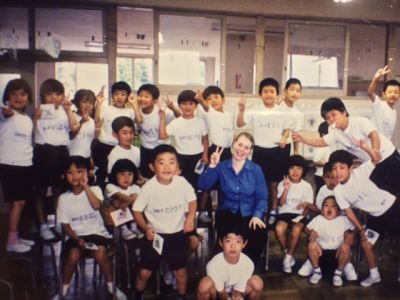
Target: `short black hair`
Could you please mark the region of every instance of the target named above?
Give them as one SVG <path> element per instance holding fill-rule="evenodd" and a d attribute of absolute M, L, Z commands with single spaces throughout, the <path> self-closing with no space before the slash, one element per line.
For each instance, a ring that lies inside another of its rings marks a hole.
<path fill-rule="evenodd" d="M 112 129 L 112 130 L 114 133 L 118 133 L 122 128 L 126 126 L 134 129 L 134 123 L 132 119 L 128 117 L 124 116 L 121 116 L 114 119 L 111 125 Z"/>
<path fill-rule="evenodd" d="M 67 176 L 66 175 L 71 166 L 74 165 L 79 169 L 83 169 L 90 170 L 90 161 L 80 156 L 69 156 L 62 164 L 62 172 L 63 178 L 62 183 L 62 187 L 61 187 L 63 191 L 71 190 L 72 186 L 71 185 L 67 180 Z"/>
<path fill-rule="evenodd" d="M 42 103 L 44 103 L 45 99 L 45 95 L 49 94 L 50 93 L 56 93 L 63 94 L 65 93 L 65 89 L 62 83 L 59 81 L 55 79 L 50 78 L 43 81 L 40 87 L 40 98 Z"/>
<path fill-rule="evenodd" d="M 307 170 L 307 163 L 303 156 L 295 154 L 290 156 L 287 165 L 288 163 L 288 167 L 287 170 L 294 166 L 298 166 L 302 168 L 303 172 L 302 173 L 302 178 L 305 177 Z"/>
<path fill-rule="evenodd" d="M 118 185 L 117 180 L 117 173 L 124 172 L 129 172 L 133 173 L 133 180 L 132 184 L 133 184 L 137 181 L 138 177 L 138 171 L 136 166 L 131 160 L 127 159 L 118 159 L 114 164 L 109 175 L 108 174 L 108 179 L 111 184 Z"/>
<path fill-rule="evenodd" d="M 333 152 L 332 152 L 329 158 L 329 163 L 333 164 L 332 165 L 336 163 L 341 163 L 345 164 L 349 167 L 351 167 L 353 163 L 353 155 L 347 151 L 345 150 L 337 150 Z"/>
<path fill-rule="evenodd" d="M 93 111 L 91 112 L 93 116 L 94 110 L 94 106 L 96 102 L 96 96 L 93 91 L 86 89 L 79 89 L 75 94 L 73 99 L 72 102 L 77 108 L 78 112 L 80 112 L 80 102 L 84 100 L 88 100 L 92 102 L 93 102 Z"/>
<path fill-rule="evenodd" d="M 115 82 L 111 87 L 111 93 L 113 94 L 117 91 L 126 91 L 128 95 L 131 93 L 131 88 L 129 84 L 123 81 L 117 81 L 119 82 Z"/>
<path fill-rule="evenodd" d="M 224 97 L 224 93 L 220 87 L 216 86 L 209 86 L 203 91 L 202 95 L 204 99 L 207 99 L 210 95 L 214 94 L 216 95 L 220 95 L 223 99 Z"/>
<path fill-rule="evenodd" d="M 290 86 L 290 85 L 295 84 L 296 84 L 300 85 L 300 89 L 302 89 L 302 85 L 300 80 L 296 78 L 289 78 L 286 83 L 285 86 L 286 91 Z"/>
<path fill-rule="evenodd" d="M 262 93 L 263 88 L 266 86 L 273 86 L 276 90 L 276 91 L 279 96 L 279 85 L 278 81 L 273 78 L 267 77 L 269 78 L 264 78 L 264 79 L 260 81 L 259 86 L 259 90 L 258 92 L 260 96 Z"/>
<path fill-rule="evenodd" d="M 218 235 L 221 242 L 222 242 L 225 237 L 229 234 L 234 234 L 242 237 L 244 242 L 248 241 L 249 230 L 248 226 L 236 218 L 234 219 L 229 220 L 229 222 L 225 222 L 219 226 L 219 230 Z"/>
<path fill-rule="evenodd" d="M 385 92 L 388 86 L 396 86 L 400 88 L 400 82 L 396 80 L 392 79 L 393 80 L 389 80 L 384 83 L 383 88 L 383 92 Z"/>
<path fill-rule="evenodd" d="M 3 95 L 3 102 L 6 106 L 7 105 L 7 101 L 9 101 L 9 96 L 11 92 L 21 90 L 28 94 L 28 100 L 31 104 L 33 100 L 32 95 L 32 90 L 30 86 L 26 80 L 22 79 L 13 79 L 8 82 L 5 88 Z"/>
<path fill-rule="evenodd" d="M 178 95 L 178 99 L 177 100 L 178 104 L 179 104 L 183 102 L 190 101 L 195 103 L 198 104 L 198 100 L 195 98 L 196 94 L 194 91 L 190 90 L 184 90 Z"/>
<path fill-rule="evenodd" d="M 322 136 L 323 138 L 323 136 L 328 134 L 329 128 L 329 126 L 327 122 L 325 121 L 323 122 L 321 122 L 318 128 L 318 132 L 321 138 Z"/>
<path fill-rule="evenodd" d="M 329 195 L 327 196 L 323 199 L 323 200 L 321 204 L 321 206 L 322 208 L 324 204 L 327 200 L 331 199 L 334 200 L 334 201 L 336 205 L 340 212 L 340 208 L 338 204 L 334 195 Z"/>
<path fill-rule="evenodd" d="M 336 110 L 342 112 L 346 112 L 348 116 L 349 115 L 345 106 L 343 102 L 340 98 L 332 97 L 327 99 L 322 103 L 321 108 L 321 115 L 324 120 L 326 115 L 329 111 Z"/>
<path fill-rule="evenodd" d="M 163 153 L 170 153 L 175 155 L 178 161 L 178 154 L 176 150 L 173 146 L 166 144 L 161 144 L 154 148 L 152 152 L 152 157 L 151 162 L 154 163 L 159 155 Z"/>
<path fill-rule="evenodd" d="M 332 172 L 332 163 L 328 161 L 328 162 L 324 164 L 323 169 L 323 174 L 324 176 L 327 172 L 328 173 Z"/>
<path fill-rule="evenodd" d="M 160 95 L 160 91 L 158 87 L 156 85 L 152 84 L 142 84 L 144 85 L 140 86 L 137 92 L 137 95 L 139 95 L 141 91 L 145 91 L 151 94 L 154 101 L 158 99 Z"/>

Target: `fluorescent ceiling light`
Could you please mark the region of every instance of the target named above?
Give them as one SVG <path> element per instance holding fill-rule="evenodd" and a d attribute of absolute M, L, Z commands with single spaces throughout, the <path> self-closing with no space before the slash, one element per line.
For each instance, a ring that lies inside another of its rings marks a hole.
<path fill-rule="evenodd" d="M 131 49 L 146 50 L 150 50 L 151 46 L 150 44 L 146 44 L 128 43 L 118 43 L 116 48 Z M 105 44 L 104 42 L 92 41 L 84 41 L 84 43 L 85 47 L 89 47 L 102 48 Z"/>

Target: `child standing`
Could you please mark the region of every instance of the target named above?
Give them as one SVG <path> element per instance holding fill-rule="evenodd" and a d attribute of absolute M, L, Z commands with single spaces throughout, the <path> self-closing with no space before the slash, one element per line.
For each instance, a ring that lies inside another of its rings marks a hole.
<path fill-rule="evenodd" d="M 28 83 L 22 79 L 15 79 L 8 82 L 5 88 L 3 98 L 3 104 L 6 106 L 1 107 L 0 118 L 0 179 L 2 183 L 3 194 L 6 202 L 11 203 L 8 226 L 8 235 L 6 249 L 9 252 L 23 253 L 29 251 L 33 245 L 33 241 L 23 239 L 19 237 L 18 229 L 22 212 L 26 202 L 32 200 L 33 193 L 32 184 L 32 158 L 33 154 L 32 143 L 32 138 L 33 124 L 31 119 L 25 112 L 26 107 L 32 102 L 32 92 Z"/>
<path fill-rule="evenodd" d="M 221 237 L 219 243 L 222 249 L 222 252 L 214 256 L 208 263 L 206 267 L 207 272 L 207 276 L 203 277 L 199 284 L 197 292 L 197 299 L 201 300 L 216 299 L 261 299 L 261 293 L 264 287 L 263 280 L 257 275 L 253 275 L 254 269 L 254 264 L 251 259 L 241 252 L 246 245 L 247 241 L 244 231 L 236 228 L 234 224 L 229 224 L 230 228 L 227 228 L 225 232 L 221 233 Z"/>
<path fill-rule="evenodd" d="M 192 186 L 197 191 L 197 183 L 199 175 L 195 171 L 196 164 L 201 160 L 204 164 L 208 164 L 208 145 L 209 145 L 207 129 L 203 120 L 195 116 L 195 112 L 198 102 L 195 97 L 195 93 L 190 90 L 185 90 L 179 94 L 177 102 L 182 112 L 182 116 L 172 121 L 166 126 L 165 112 L 160 110 L 160 138 L 165 139 L 172 136 L 174 139 L 182 173 L 181 174 Z"/>
<path fill-rule="evenodd" d="M 176 276 L 179 299 L 185 299 L 187 284 L 185 238 L 184 233 L 190 232 L 194 230 L 194 224 L 196 209 L 196 196 L 192 187 L 183 177 L 176 175 L 179 167 L 178 162 L 178 155 L 174 147 L 167 145 L 159 145 L 154 150 L 151 168 L 155 174 L 143 187 L 133 206 L 134 216 L 139 226 L 145 234 L 146 238 L 142 246 L 142 255 L 136 280 L 136 299 L 143 299 L 143 292 L 152 273 L 158 269 L 162 258 L 166 260 L 171 270 L 173 270 Z M 163 242 L 159 242 L 162 238 Z"/>
<path fill-rule="evenodd" d="M 372 121 L 380 133 L 382 134 L 390 140 L 391 140 L 395 127 L 397 118 L 397 114 L 395 106 L 400 97 L 400 83 L 396 80 L 390 80 L 385 82 L 383 88 L 382 96 L 384 101 L 381 101 L 379 96 L 375 94 L 379 79 L 381 78 L 390 72 L 388 65 L 383 68 L 378 69 L 373 78 L 368 88 L 368 94 L 372 102 Z"/>
<path fill-rule="evenodd" d="M 292 273 L 292 266 L 296 263 L 293 254 L 296 247 L 305 224 L 305 218 L 300 218 L 301 216 L 305 216 L 309 207 L 313 204 L 313 193 L 311 185 L 302 179 L 305 175 L 306 167 L 306 162 L 302 156 L 298 155 L 294 155 L 289 158 L 288 176 L 285 176 L 283 181 L 280 182 L 278 186 L 279 208 L 279 213 L 277 216 L 277 222 L 275 226 L 275 232 L 277 239 L 285 254 L 283 261 L 283 271 L 286 273 Z M 291 228 L 290 243 L 287 242 L 286 229 Z"/>
<path fill-rule="evenodd" d="M 351 258 L 351 247 L 354 241 L 354 235 L 352 231 L 354 227 L 346 216 L 340 215 L 338 206 L 334 197 L 328 196 L 322 203 L 321 215 L 314 218 L 307 226 L 305 230 L 309 236 L 308 255 L 314 268 L 313 273 L 309 279 L 310 284 L 317 284 L 323 276 L 320 267 L 330 269 L 334 266 L 336 268 L 333 275 L 332 282 L 334 286 L 343 286 L 342 274 L 346 265 L 348 264 Z"/>
<path fill-rule="evenodd" d="M 96 128 L 100 128 L 100 131 L 97 142 L 94 147 L 93 154 L 93 160 L 98 169 L 96 173 L 96 181 L 99 186 L 104 187 L 105 180 L 107 175 L 107 167 L 108 163 L 107 158 L 111 151 L 118 142 L 114 135 L 113 136 L 112 125 L 114 119 L 120 116 L 124 116 L 139 124 L 142 123 L 142 117 L 134 97 L 130 97 L 131 91 L 131 87 L 125 82 L 121 81 L 113 84 L 111 88 L 112 98 L 111 105 L 104 105 L 104 96 L 101 91 L 98 97 L 98 102 L 96 107 L 95 116 Z M 129 99 L 133 109 L 125 107 Z"/>
<path fill-rule="evenodd" d="M 64 90 L 62 83 L 54 79 L 47 79 L 41 84 L 40 91 L 41 105 L 36 109 L 34 119 L 34 136 L 35 142 L 33 158 L 35 177 L 35 181 L 36 205 L 38 218 L 40 225 L 40 234 L 42 239 L 47 240 L 55 239 L 54 233 L 50 230 L 45 217 L 44 208 L 44 201 L 48 187 L 52 188 L 53 195 L 55 202 L 61 191 L 61 185 L 62 165 L 67 159 L 69 155 L 68 147 L 70 132 L 75 133 L 79 128 L 79 124 L 71 110 L 71 102 L 65 99 Z"/>
<path fill-rule="evenodd" d="M 269 224 L 273 224 L 276 219 L 278 203 L 277 190 L 278 181 L 281 181 L 285 172 L 285 166 L 290 155 L 290 145 L 286 143 L 290 133 L 290 126 L 291 122 L 282 108 L 276 105 L 279 93 L 279 84 L 274 78 L 264 78 L 259 85 L 259 92 L 262 102 L 254 107 L 250 110 L 246 110 L 246 104 L 243 98 L 239 101 L 239 111 L 236 122 L 239 128 L 247 124 L 252 126 L 255 143 L 252 160 L 259 165 L 260 165 L 264 173 L 265 178 L 268 185 L 271 198 L 271 209 L 270 213 Z"/>
<path fill-rule="evenodd" d="M 105 193 L 107 197 L 111 199 L 111 203 L 115 208 L 124 210 L 131 207 L 135 201 L 140 190 L 139 186 L 135 184 L 138 177 L 138 173 L 135 164 L 128 159 L 120 159 L 115 162 L 108 177 L 109 182 L 106 186 Z M 129 240 L 139 236 L 138 230 L 135 230 L 136 223 L 130 223 L 134 227 L 128 228 L 127 224 L 120 225 L 122 239 Z"/>
<path fill-rule="evenodd" d="M 103 199 L 102 190 L 98 187 L 90 187 L 88 184 L 88 171 L 84 157 L 72 156 L 65 161 L 64 178 L 68 187 L 67 191 L 59 196 L 57 211 L 57 215 L 58 219 L 62 224 L 68 239 L 65 244 L 66 259 L 64 267 L 62 293 L 64 297 L 67 294 L 72 277 L 78 263 L 85 249 L 93 251 L 94 257 L 106 279 L 108 293 L 113 293 L 112 267 L 107 255 L 107 247 L 110 242 L 110 237 L 105 227 L 99 211 Z M 116 287 L 116 299 L 126 299 L 126 296 Z"/>
<path fill-rule="evenodd" d="M 163 100 L 159 100 L 160 92 L 157 86 L 152 84 L 144 84 L 137 90 L 137 100 L 143 119 L 143 123 L 138 125 L 137 129 L 140 135 L 141 145 L 140 151 L 141 155 L 141 175 L 146 178 L 151 178 L 154 174 L 149 168 L 149 164 L 151 163 L 152 151 L 156 146 L 170 142 L 167 140 L 161 140 L 159 136 L 160 121 L 159 114 L 160 108 L 162 110 Z M 178 108 L 176 108 L 173 102 L 167 96 L 166 103 L 165 103 L 168 109 L 165 109 L 165 119 L 167 124 L 172 121 L 175 117 L 179 117 L 181 114 Z M 162 101 L 157 105 L 157 101 Z"/>

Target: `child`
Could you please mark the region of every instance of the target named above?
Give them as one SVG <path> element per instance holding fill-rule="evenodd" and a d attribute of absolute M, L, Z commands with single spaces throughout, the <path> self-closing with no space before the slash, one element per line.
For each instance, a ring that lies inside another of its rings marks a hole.
<path fill-rule="evenodd" d="M 397 171 L 400 169 L 400 154 L 386 137 L 378 133 L 373 125 L 368 119 L 361 117 L 349 117 L 348 113 L 344 104 L 339 98 L 330 98 L 325 100 L 321 107 L 321 114 L 328 124 L 334 127 L 328 134 L 323 137 L 316 138 L 303 136 L 298 133 L 293 133 L 293 137 L 299 141 L 312 146 L 319 147 L 324 147 L 338 143 L 345 149 L 354 155 L 363 162 L 367 161 L 371 158 L 360 146 L 361 142 L 366 141 L 371 149 L 373 162 L 377 164 L 371 175 L 370 179 L 380 188 L 386 190 L 395 195 L 400 194 L 400 172 Z"/>
<path fill-rule="evenodd" d="M 118 143 L 111 151 L 107 158 L 108 162 L 107 173 L 110 174 L 113 167 L 116 161 L 120 159 L 128 159 L 134 163 L 136 167 L 140 167 L 140 149 L 132 144 L 132 142 L 134 135 L 134 123 L 129 117 L 121 116 L 116 118 L 115 118 L 112 124 L 113 137 L 117 138 Z M 135 179 L 138 180 L 139 178 Z"/>
<path fill-rule="evenodd" d="M 65 99 L 63 84 L 57 80 L 53 79 L 47 79 L 41 84 L 40 91 L 41 105 L 36 108 L 34 119 L 34 136 L 35 142 L 33 158 L 35 177 L 35 183 L 36 205 L 38 218 L 40 225 L 40 235 L 43 240 L 51 240 L 55 238 L 54 233 L 50 230 L 45 217 L 44 208 L 44 201 L 48 187 L 52 187 L 53 196 L 56 200 L 61 191 L 61 186 L 62 164 L 68 158 L 69 154 L 67 146 L 70 140 L 69 135 L 78 131 L 79 124 L 71 110 L 71 102 Z"/>
<path fill-rule="evenodd" d="M 112 200 L 111 203 L 115 208 L 124 210 L 132 206 L 135 201 L 140 190 L 140 187 L 134 183 L 138 178 L 138 174 L 137 169 L 134 163 L 128 159 L 119 159 L 114 164 L 108 177 L 110 182 L 106 186 L 105 192 L 106 196 Z M 129 240 L 139 236 L 139 232 L 135 229 L 136 223 L 132 223 L 133 227 L 131 232 L 126 223 L 120 227 L 122 239 Z"/>
<path fill-rule="evenodd" d="M 157 86 L 152 84 L 144 84 L 137 90 L 137 100 L 143 119 L 143 123 L 138 125 L 138 131 L 140 134 L 141 146 L 140 150 L 141 156 L 141 174 L 146 178 L 151 178 L 154 174 L 149 168 L 149 164 L 151 163 L 152 151 L 155 147 L 161 144 L 168 143 L 168 141 L 159 139 L 159 131 L 160 123 L 159 112 L 165 102 L 161 102 L 159 106 L 155 104 L 159 101 L 160 92 Z M 175 118 L 173 117 L 179 117 L 181 114 L 172 101 L 167 96 L 166 105 L 169 109 L 165 109 L 165 118 L 167 124 Z"/>
<path fill-rule="evenodd" d="M 356 216 L 352 208 L 360 209 L 368 213 L 367 222 L 369 228 L 379 233 L 388 232 L 393 232 L 398 233 L 400 226 L 400 199 L 385 191 L 377 187 L 374 182 L 369 179 L 375 167 L 371 160 L 365 162 L 352 171 L 353 158 L 351 154 L 344 150 L 337 150 L 331 154 L 329 161 L 332 163 L 332 171 L 339 183 L 334 190 L 335 197 L 340 208 L 344 210 L 347 216 L 360 234 L 361 244 L 367 260 L 370 270 L 370 276 L 361 282 L 361 286 L 367 287 L 381 280 L 374 255 L 373 246 L 368 240 L 365 234 L 365 230 Z M 361 146 L 372 154 L 366 143 Z"/>
<path fill-rule="evenodd" d="M 276 236 L 280 245 L 284 251 L 285 255 L 283 262 L 283 271 L 286 273 L 292 273 L 292 267 L 295 263 L 293 253 L 297 245 L 305 223 L 305 218 L 300 218 L 301 216 L 305 216 L 309 207 L 313 204 L 313 193 L 311 185 L 302 179 L 305 175 L 306 167 L 306 161 L 301 155 L 294 155 L 289 158 L 288 176 L 285 176 L 283 181 L 280 182 L 278 186 L 279 208 L 279 213 L 277 216 L 277 222 L 275 226 L 275 230 Z M 287 244 L 286 231 L 288 227 L 291 228 L 291 233 L 290 242 Z"/>
<path fill-rule="evenodd" d="M 111 88 L 112 97 L 112 101 L 111 105 L 104 105 L 104 96 L 102 92 L 100 92 L 97 98 L 98 102 L 96 107 L 95 116 L 96 128 L 100 128 L 100 131 L 97 142 L 94 146 L 93 157 L 94 162 L 98 169 L 96 173 L 96 181 L 99 186 L 104 187 L 104 183 L 107 175 L 107 167 L 108 163 L 107 158 L 111 151 L 118 142 L 112 131 L 112 123 L 114 119 L 120 116 L 124 116 L 128 117 L 139 124 L 142 123 L 142 117 L 138 108 L 134 97 L 130 97 L 131 89 L 129 85 L 126 82 L 120 81 L 113 84 Z M 132 104 L 133 110 L 126 107 L 128 100 Z"/>
<path fill-rule="evenodd" d="M 333 286 L 343 286 L 342 275 L 343 271 L 346 265 L 350 260 L 351 256 L 351 247 L 354 241 L 354 235 L 351 233 L 354 228 L 346 216 L 339 215 L 339 209 L 334 196 L 328 196 L 322 203 L 321 215 L 314 218 L 307 226 L 305 230 L 309 236 L 308 255 L 314 268 L 313 273 L 309 279 L 310 284 L 317 284 L 323 276 L 320 267 L 330 269 L 334 266 L 336 266 L 332 280 Z"/>
<path fill-rule="evenodd" d="M 275 106 L 277 101 L 279 92 L 279 84 L 274 78 L 264 78 L 259 85 L 259 92 L 262 102 L 251 109 L 245 112 L 246 107 L 244 97 L 239 102 L 239 111 L 236 122 L 239 128 L 245 125 L 251 125 L 253 129 L 253 134 L 255 141 L 252 160 L 261 166 L 270 191 L 272 206 L 270 213 L 269 224 L 273 224 L 276 219 L 278 203 L 277 192 L 277 183 L 282 180 L 285 170 L 285 166 L 290 155 L 290 145 L 286 143 L 290 132 L 289 128 L 291 123 L 290 119 L 280 106 Z"/>
<path fill-rule="evenodd" d="M 400 97 L 400 83 L 396 80 L 390 80 L 385 82 L 383 88 L 382 96 L 385 101 L 381 101 L 378 95 L 375 94 L 378 82 L 383 76 L 387 75 L 390 71 L 389 66 L 384 66 L 386 67 L 378 69 L 373 78 L 368 88 L 368 94 L 372 102 L 372 121 L 380 133 L 382 134 L 390 140 L 392 139 L 393 133 L 396 125 L 397 115 L 395 106 Z"/>
<path fill-rule="evenodd" d="M 6 106 L 1 107 L 0 118 L 0 176 L 5 202 L 11 203 L 8 226 L 8 237 L 6 247 L 6 251 L 20 253 L 30 251 L 35 242 L 20 238 L 18 234 L 18 229 L 22 212 L 26 202 L 32 199 L 33 192 L 32 185 L 32 158 L 33 154 L 32 143 L 32 136 L 33 124 L 31 119 L 25 112 L 26 108 L 32 101 L 32 93 L 31 88 L 25 80 L 21 79 L 15 79 L 8 82 L 5 88 L 3 98 L 3 104 Z"/>
<path fill-rule="evenodd" d="M 263 280 L 257 275 L 253 275 L 254 269 L 254 265 L 251 259 L 241 252 L 246 245 L 247 241 L 244 231 L 233 227 L 238 227 L 231 224 L 228 225 L 232 227 L 226 229 L 219 240 L 222 252 L 214 256 L 208 263 L 206 267 L 207 272 L 207 276 L 203 277 L 199 284 L 197 292 L 197 299 L 201 300 L 216 299 L 261 299 L 261 293 L 264 287 Z"/>
<path fill-rule="evenodd" d="M 95 124 L 93 118 L 92 118 L 94 106 L 96 101 L 96 97 L 94 93 L 90 90 L 79 89 L 75 94 L 75 96 L 72 102 L 77 108 L 77 113 L 75 116 L 79 123 L 79 127 L 78 131 L 73 134 L 71 138 L 70 142 L 68 146 L 69 152 L 71 156 L 79 156 L 84 157 L 87 161 L 88 165 L 91 165 L 91 145 L 94 137 L 95 131 Z"/>
<path fill-rule="evenodd" d="M 174 147 L 167 145 L 159 145 L 154 149 L 152 162 L 150 167 L 155 174 L 143 187 L 134 204 L 133 208 L 135 220 L 145 234 L 146 238 L 143 243 L 141 251 L 142 255 L 136 280 L 136 299 L 142 299 L 144 289 L 146 288 L 147 282 L 153 271 L 158 270 L 162 258 L 166 260 L 171 270 L 173 270 L 176 276 L 179 299 L 185 299 L 187 284 L 185 237 L 184 233 L 193 231 L 196 209 L 196 196 L 192 187 L 183 177 L 175 175 L 178 170 L 178 155 Z M 163 243 L 159 242 L 162 238 Z"/>
<path fill-rule="evenodd" d="M 233 116 L 230 112 L 224 111 L 223 107 L 225 100 L 223 91 L 218 86 L 208 86 L 202 93 L 198 92 L 196 98 L 206 113 L 206 118 L 208 125 L 209 133 L 212 143 L 208 150 L 208 155 L 209 157 L 216 151 L 217 146 L 223 149 L 221 156 L 221 161 L 231 158 L 231 146 L 233 141 L 234 131 L 234 121 Z M 212 221 L 205 211 L 209 197 L 209 191 L 203 191 L 200 196 L 199 203 L 199 212 L 198 220 L 204 223 L 208 223 Z"/>
<path fill-rule="evenodd" d="M 107 255 L 107 246 L 110 241 L 110 237 L 105 227 L 99 211 L 103 199 L 102 190 L 98 187 L 90 187 L 88 184 L 88 168 L 84 158 L 77 156 L 71 156 L 65 162 L 64 179 L 68 188 L 66 192 L 60 195 L 57 210 L 57 215 L 58 219 L 62 224 L 68 239 L 65 244 L 65 248 L 66 258 L 64 267 L 62 293 L 64 297 L 68 292 L 71 279 L 78 263 L 85 249 L 91 250 L 97 263 L 98 263 L 107 283 L 107 289 L 109 293 L 113 293 L 112 267 Z M 116 299 L 126 299 L 126 296 L 116 287 Z"/>
<path fill-rule="evenodd" d="M 198 175 L 195 171 L 196 164 L 201 160 L 203 164 L 208 164 L 208 145 L 209 145 L 206 125 L 202 119 L 195 116 L 195 112 L 198 102 L 195 97 L 195 93 L 190 90 L 185 90 L 179 94 L 177 102 L 182 112 L 182 116 L 172 121 L 166 126 L 165 112 L 160 111 L 160 138 L 163 139 L 173 136 L 178 154 L 178 158 L 181 165 L 181 174 L 192 186 L 196 191 L 197 187 Z"/>

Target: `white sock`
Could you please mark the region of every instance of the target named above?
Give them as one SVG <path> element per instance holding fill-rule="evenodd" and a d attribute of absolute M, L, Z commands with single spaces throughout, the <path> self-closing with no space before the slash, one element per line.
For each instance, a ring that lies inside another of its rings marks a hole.
<path fill-rule="evenodd" d="M 341 276 L 343 271 L 341 271 L 337 269 L 336 269 L 334 273 L 336 275 Z"/>
<path fill-rule="evenodd" d="M 318 268 L 314 268 L 314 273 L 321 273 L 321 271 L 320 267 L 316 267 Z"/>
<path fill-rule="evenodd" d="M 113 282 L 107 282 L 106 285 L 107 283 L 107 288 L 109 292 L 109 293 L 113 293 Z"/>
<path fill-rule="evenodd" d="M 69 284 L 63 284 L 62 287 L 62 295 L 65 296 L 67 295 L 69 287 Z"/>
<path fill-rule="evenodd" d="M 45 223 L 41 223 L 40 226 L 41 230 L 43 228 L 47 228 L 48 230 L 49 226 L 47 222 L 43 222 Z"/>
<path fill-rule="evenodd" d="M 370 276 L 372 277 L 376 277 L 380 276 L 379 271 L 377 267 L 370 269 Z"/>

